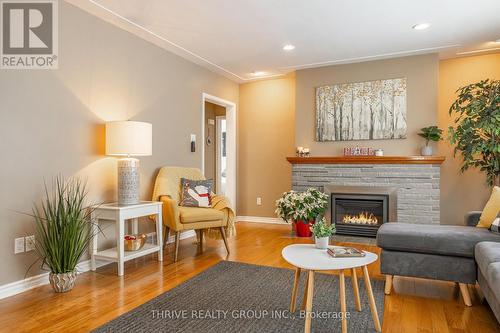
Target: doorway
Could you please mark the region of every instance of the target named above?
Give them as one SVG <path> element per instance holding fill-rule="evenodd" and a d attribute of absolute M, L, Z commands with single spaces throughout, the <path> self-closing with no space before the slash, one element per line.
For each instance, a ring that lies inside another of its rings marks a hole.
<path fill-rule="evenodd" d="M 224 195 L 229 199 L 231 207 L 235 210 L 236 202 L 236 104 L 205 93 L 202 96 L 202 118 L 203 122 L 202 129 L 203 144 L 202 159 L 202 171 L 207 179 L 214 179 L 214 193 Z"/>
<path fill-rule="evenodd" d="M 225 142 L 226 132 L 226 108 L 222 106 L 206 101 L 205 102 L 205 121 L 204 125 L 205 129 L 204 146 L 204 175 L 206 179 L 213 179 L 214 183 L 214 192 L 219 195 L 225 195 L 225 186 L 227 182 L 226 176 L 227 160 L 227 155 Z"/>

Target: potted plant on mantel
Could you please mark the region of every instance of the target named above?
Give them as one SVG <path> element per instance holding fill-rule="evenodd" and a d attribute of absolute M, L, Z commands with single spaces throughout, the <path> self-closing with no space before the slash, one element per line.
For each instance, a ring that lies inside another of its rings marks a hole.
<path fill-rule="evenodd" d="M 31 214 L 35 222 L 35 249 L 42 263 L 42 269 L 50 269 L 49 280 L 55 292 L 67 292 L 74 287 L 77 275 L 76 266 L 81 258 L 87 251 L 93 236 L 91 225 L 90 216 L 94 208 L 85 208 L 85 200 L 87 195 L 86 186 L 76 178 L 66 181 L 58 176 L 54 181 L 54 190 L 52 194 L 45 185 L 45 197 L 40 208 L 35 205 Z"/>
<path fill-rule="evenodd" d="M 327 249 L 329 244 L 329 237 L 335 233 L 335 226 L 327 224 L 324 217 L 318 221 L 310 227 L 312 232 L 315 237 L 315 244 L 316 248 L 321 249 Z"/>
<path fill-rule="evenodd" d="M 328 195 L 314 188 L 310 188 L 303 192 L 290 191 L 283 193 L 282 197 L 276 201 L 276 214 L 286 222 L 288 223 L 292 222 L 295 226 L 296 235 L 299 237 L 311 237 L 311 233 L 310 226 L 315 223 L 315 220 L 324 213 L 328 203 Z"/>
<path fill-rule="evenodd" d="M 454 154 L 461 153 L 463 160 L 461 169 L 462 173 L 471 167 L 475 167 L 486 173 L 487 183 L 491 186 L 500 186 L 500 80 L 491 80 L 487 79 L 461 88 L 457 90 L 458 96 L 456 100 L 451 106 L 449 111 L 450 115 L 454 114 L 457 116 L 454 121 L 456 126 L 449 126 L 449 140 L 452 145 L 455 145 Z"/>
<path fill-rule="evenodd" d="M 442 138 L 442 133 L 443 131 L 436 126 L 428 126 L 430 127 L 425 127 L 421 129 L 421 132 L 417 134 L 425 139 L 426 139 L 426 145 L 421 148 L 421 155 L 424 156 L 432 156 L 433 152 L 433 148 L 429 145 L 430 141 L 439 142 Z"/>

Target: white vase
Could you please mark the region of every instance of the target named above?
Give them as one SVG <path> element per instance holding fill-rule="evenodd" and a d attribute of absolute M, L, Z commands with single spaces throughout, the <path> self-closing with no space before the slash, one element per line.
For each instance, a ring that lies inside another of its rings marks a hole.
<path fill-rule="evenodd" d="M 315 242 L 316 248 L 321 249 L 327 249 L 329 244 L 329 238 L 328 236 L 326 237 L 315 237 Z"/>
<path fill-rule="evenodd" d="M 428 145 L 421 147 L 421 155 L 424 156 L 432 156 L 433 152 L 433 150 L 432 146 Z"/>

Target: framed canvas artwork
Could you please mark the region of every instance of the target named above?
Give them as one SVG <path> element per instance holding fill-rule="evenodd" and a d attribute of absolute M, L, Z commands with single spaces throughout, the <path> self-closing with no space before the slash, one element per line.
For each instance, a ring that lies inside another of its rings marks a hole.
<path fill-rule="evenodd" d="M 354 83 L 338 84 L 316 87 L 316 141 L 341 141 L 387 139 L 403 139 L 407 137 L 406 78 L 398 78 Z"/>

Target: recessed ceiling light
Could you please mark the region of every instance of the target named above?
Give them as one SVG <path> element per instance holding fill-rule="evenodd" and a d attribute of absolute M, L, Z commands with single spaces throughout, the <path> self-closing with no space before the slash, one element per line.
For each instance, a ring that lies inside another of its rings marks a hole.
<path fill-rule="evenodd" d="M 266 72 L 262 71 L 255 71 L 250 74 L 253 76 L 263 76 L 267 74 Z"/>
<path fill-rule="evenodd" d="M 414 25 L 412 28 L 415 30 L 424 30 L 430 27 L 430 24 L 428 23 L 421 23 Z"/>
<path fill-rule="evenodd" d="M 286 44 L 288 45 L 283 46 L 283 50 L 286 51 L 291 51 L 295 49 L 295 46 L 291 44 Z"/>

